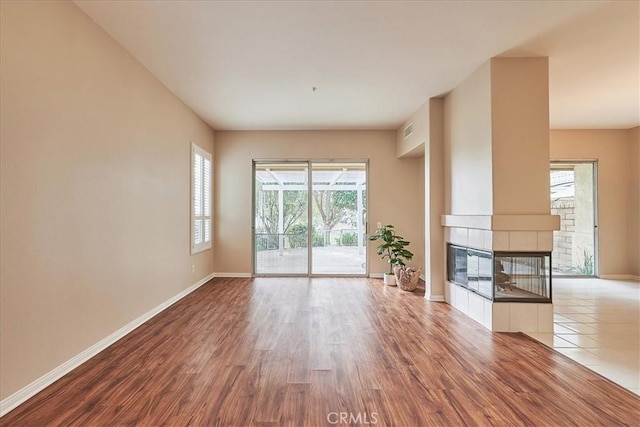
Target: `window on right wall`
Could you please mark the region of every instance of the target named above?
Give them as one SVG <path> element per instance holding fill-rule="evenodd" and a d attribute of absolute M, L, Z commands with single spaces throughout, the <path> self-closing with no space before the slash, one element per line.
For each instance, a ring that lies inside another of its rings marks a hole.
<path fill-rule="evenodd" d="M 212 155 L 192 142 L 191 165 L 191 255 L 212 248 L 212 243 Z"/>

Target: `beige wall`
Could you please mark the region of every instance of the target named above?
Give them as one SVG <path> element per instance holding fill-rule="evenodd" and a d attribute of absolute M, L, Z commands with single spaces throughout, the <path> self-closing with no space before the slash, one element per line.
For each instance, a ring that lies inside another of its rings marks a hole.
<path fill-rule="evenodd" d="M 429 101 L 427 100 L 397 131 L 397 136 L 396 147 L 398 157 L 420 157 L 424 155 L 425 151 L 425 144 L 428 140 L 429 134 Z M 413 125 L 412 134 L 405 138 L 404 133 L 406 126 Z"/>
<path fill-rule="evenodd" d="M 636 127 L 629 130 L 630 145 L 629 166 L 630 174 L 629 197 L 629 237 L 629 251 L 630 273 L 636 276 L 640 276 L 640 127 Z"/>
<path fill-rule="evenodd" d="M 445 207 L 449 215 L 548 215 L 550 211 L 549 202 L 549 148 L 548 59 L 544 57 L 530 58 L 493 58 L 478 69 L 445 97 L 445 184 L 446 192 Z"/>
<path fill-rule="evenodd" d="M 445 120 L 445 159 L 446 193 L 445 206 L 447 213 L 458 215 L 472 214 L 476 215 L 483 214 L 488 215 L 492 213 L 492 156 L 491 99 L 491 64 L 487 62 L 447 95 L 444 102 Z"/>
<path fill-rule="evenodd" d="M 216 132 L 216 154 L 214 170 L 215 197 L 214 204 L 215 266 L 218 273 L 251 273 L 252 180 L 252 159 L 369 159 L 368 204 L 369 233 L 375 229 L 376 221 L 395 224 L 398 232 L 412 242 L 410 248 L 416 255 L 413 264 L 423 266 L 423 235 L 424 208 L 421 183 L 421 158 L 396 159 L 396 131 L 259 131 L 235 132 Z M 371 273 L 381 273 L 386 271 L 387 265 L 379 260 L 373 250 L 377 245 L 372 241 L 368 247 L 368 259 Z"/>
<path fill-rule="evenodd" d="M 545 56 L 535 58 L 492 58 L 491 63 L 491 96 L 492 116 L 493 214 L 550 214 L 549 193 L 549 116 L 548 60 Z"/>
<path fill-rule="evenodd" d="M 598 222 L 599 248 L 599 275 L 623 275 L 634 274 L 630 259 L 630 239 L 634 239 L 629 224 L 634 221 L 638 223 L 637 212 L 630 211 L 630 183 L 632 179 L 632 154 L 634 145 L 630 143 L 631 132 L 627 130 L 551 130 L 550 135 L 550 152 L 551 160 L 597 160 Z M 636 159 L 636 174 L 638 164 Z"/>
<path fill-rule="evenodd" d="M 212 151 L 213 131 L 174 96 L 71 2 L 1 2 L 1 38 L 1 226 L 0 323 L 0 399 L 8 396 L 214 271 L 211 250 L 192 257 L 189 253 L 189 196 L 190 140 Z"/>

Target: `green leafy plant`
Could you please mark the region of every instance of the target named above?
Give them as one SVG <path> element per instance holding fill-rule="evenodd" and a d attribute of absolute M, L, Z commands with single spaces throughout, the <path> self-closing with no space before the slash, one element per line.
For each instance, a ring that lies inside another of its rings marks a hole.
<path fill-rule="evenodd" d="M 582 248 L 582 259 L 576 267 L 577 272 L 582 275 L 590 276 L 594 274 L 594 263 L 593 256 L 588 249 Z"/>
<path fill-rule="evenodd" d="M 324 247 L 325 245 L 325 240 L 324 233 L 320 234 L 314 229 L 311 231 L 313 232 L 312 239 L 312 246 L 315 247 Z"/>
<path fill-rule="evenodd" d="M 303 248 L 307 247 L 307 235 L 308 229 L 307 225 L 303 224 L 294 224 L 289 228 L 288 233 L 289 241 L 291 248 Z"/>
<path fill-rule="evenodd" d="M 356 233 L 348 232 L 341 234 L 341 245 L 344 246 L 355 246 L 357 245 L 357 241 L 358 239 Z"/>
<path fill-rule="evenodd" d="M 386 259 L 389 264 L 389 274 L 393 274 L 393 267 L 397 265 L 402 267 L 406 266 L 405 261 L 411 261 L 413 257 L 413 253 L 406 248 L 410 243 L 401 236 L 397 235 L 393 225 L 385 225 L 381 228 L 377 229 L 375 233 L 369 236 L 368 240 L 373 241 L 380 240 L 384 241 L 377 248 L 377 253 L 383 260 Z"/>

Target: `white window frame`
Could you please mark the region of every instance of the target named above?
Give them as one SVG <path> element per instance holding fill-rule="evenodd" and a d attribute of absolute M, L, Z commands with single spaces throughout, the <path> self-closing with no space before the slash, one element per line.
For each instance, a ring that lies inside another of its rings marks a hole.
<path fill-rule="evenodd" d="M 212 155 L 208 152 L 192 142 L 191 145 L 191 182 L 190 231 L 191 255 L 195 254 L 212 248 L 213 229 L 212 214 L 213 209 L 212 204 L 213 193 L 212 172 L 213 168 Z M 206 173 L 206 165 L 207 161 L 209 165 L 209 174 Z M 208 185 L 208 202 L 207 199 L 207 183 Z M 207 223 L 208 225 L 208 236 L 206 231 Z M 197 190 L 198 183 L 202 184 Z M 197 234 L 201 238 L 196 238 Z M 202 164 L 198 165 L 201 160 Z"/>

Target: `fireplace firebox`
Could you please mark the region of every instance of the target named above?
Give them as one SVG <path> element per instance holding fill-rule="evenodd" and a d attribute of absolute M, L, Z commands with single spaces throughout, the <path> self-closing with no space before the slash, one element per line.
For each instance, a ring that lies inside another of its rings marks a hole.
<path fill-rule="evenodd" d="M 539 302 L 552 303 L 551 252 L 490 252 L 449 244 L 447 254 L 448 281 L 495 302 Z"/>

